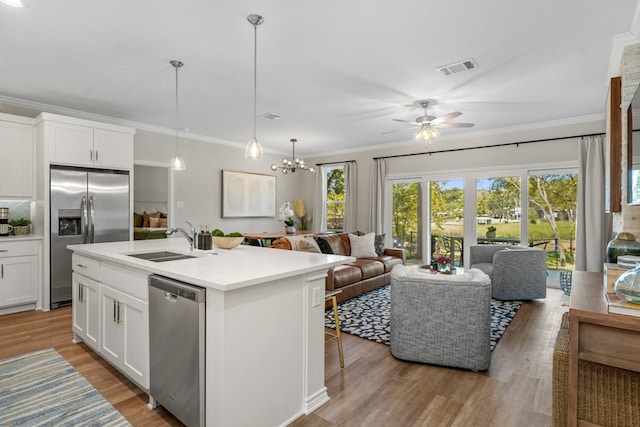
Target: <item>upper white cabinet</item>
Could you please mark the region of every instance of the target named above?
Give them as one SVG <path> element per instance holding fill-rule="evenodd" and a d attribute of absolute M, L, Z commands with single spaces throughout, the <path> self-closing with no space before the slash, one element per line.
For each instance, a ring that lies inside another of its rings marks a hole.
<path fill-rule="evenodd" d="M 44 143 L 45 149 L 48 153 L 48 160 L 50 164 L 57 164 L 131 170 L 133 166 L 133 147 L 134 129 L 110 125 L 46 113 L 42 113 L 36 120 L 40 128 L 38 132 Z"/>
<path fill-rule="evenodd" d="M 0 199 L 10 198 L 15 199 L 32 199 L 34 190 L 34 132 L 33 119 L 19 117 L 4 114 L 0 114 L 0 152 L 4 153 L 0 157 Z"/>

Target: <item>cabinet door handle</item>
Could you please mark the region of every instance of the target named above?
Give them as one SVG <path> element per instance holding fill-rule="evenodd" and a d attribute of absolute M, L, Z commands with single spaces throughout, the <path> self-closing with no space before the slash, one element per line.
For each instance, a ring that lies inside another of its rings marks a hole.
<path fill-rule="evenodd" d="M 0 269 L 0 278 L 4 278 L 4 264 L 1 264 Z"/>
<path fill-rule="evenodd" d="M 99 153 L 97 149 L 95 152 L 95 162 L 98 163 L 99 161 Z"/>
<path fill-rule="evenodd" d="M 117 310 L 116 308 L 117 302 L 115 299 L 113 302 L 113 319 L 114 323 L 117 323 Z"/>
<path fill-rule="evenodd" d="M 88 265 L 82 264 L 77 264 L 78 267 L 83 268 L 88 268 Z"/>
<path fill-rule="evenodd" d="M 122 302 L 118 301 L 117 304 L 117 322 L 119 325 L 123 321 L 121 317 L 121 310 L 120 312 Z"/>
<path fill-rule="evenodd" d="M 93 150 L 90 150 L 90 161 L 93 162 Z"/>
<path fill-rule="evenodd" d="M 3 250 L 0 250 L 1 253 L 6 253 L 10 251 L 6 249 L 1 249 Z"/>
<path fill-rule="evenodd" d="M 82 302 L 82 285 L 80 284 L 78 284 L 78 302 Z"/>

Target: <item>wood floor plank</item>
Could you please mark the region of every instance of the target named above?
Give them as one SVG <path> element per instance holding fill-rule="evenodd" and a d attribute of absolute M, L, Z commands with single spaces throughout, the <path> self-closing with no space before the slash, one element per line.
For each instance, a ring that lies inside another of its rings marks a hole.
<path fill-rule="evenodd" d="M 345 368 L 340 370 L 336 341 L 328 343 L 325 348 L 325 379 L 330 401 L 311 414 L 302 417 L 292 423 L 292 427 L 401 426 L 551 426 L 551 390 L 553 346 L 562 314 L 568 307 L 561 305 L 569 300 L 557 289 L 549 289 L 546 300 L 525 302 L 493 352 L 491 368 L 486 373 L 401 361 L 391 356 L 390 347 L 343 333 Z M 179 422 L 162 407 L 152 411 L 146 407 L 147 396 L 129 380 L 84 344 L 73 344 L 72 339 L 70 307 L 45 312 L 34 311 L 0 316 L 0 359 L 52 346 L 98 389 L 134 426 L 181 426 Z"/>

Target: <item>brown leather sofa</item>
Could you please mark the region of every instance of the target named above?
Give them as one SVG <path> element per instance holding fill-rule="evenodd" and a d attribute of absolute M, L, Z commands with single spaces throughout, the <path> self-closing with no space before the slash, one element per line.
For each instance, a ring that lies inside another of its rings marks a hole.
<path fill-rule="evenodd" d="M 382 248 L 377 257 L 365 258 L 358 258 L 353 262 L 330 268 L 326 280 L 326 291 L 341 289 L 342 292 L 336 295 L 338 303 L 383 286 L 389 284 L 391 280 L 391 268 L 397 264 L 405 264 L 406 259 L 404 250 L 400 249 Z M 332 253 L 338 255 L 351 256 L 351 245 L 348 233 L 340 233 L 336 234 L 320 234 L 312 236 L 318 243 L 323 253 Z M 285 237 L 272 242 L 272 248 L 292 250 L 291 244 Z"/>

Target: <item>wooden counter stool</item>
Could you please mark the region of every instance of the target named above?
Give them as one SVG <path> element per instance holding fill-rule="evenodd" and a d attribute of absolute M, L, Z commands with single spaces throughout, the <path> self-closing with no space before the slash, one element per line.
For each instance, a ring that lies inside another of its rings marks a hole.
<path fill-rule="evenodd" d="M 329 336 L 329 339 L 325 340 L 325 344 L 333 340 L 333 339 L 337 339 L 339 352 L 340 364 L 341 368 L 344 368 L 344 364 L 343 349 L 341 337 L 339 318 L 338 312 L 336 295 L 342 292 L 339 290 L 334 290 L 325 292 L 325 301 L 331 299 L 334 316 L 334 319 L 336 327 L 336 332 L 334 333 L 325 331 L 325 334 Z"/>

